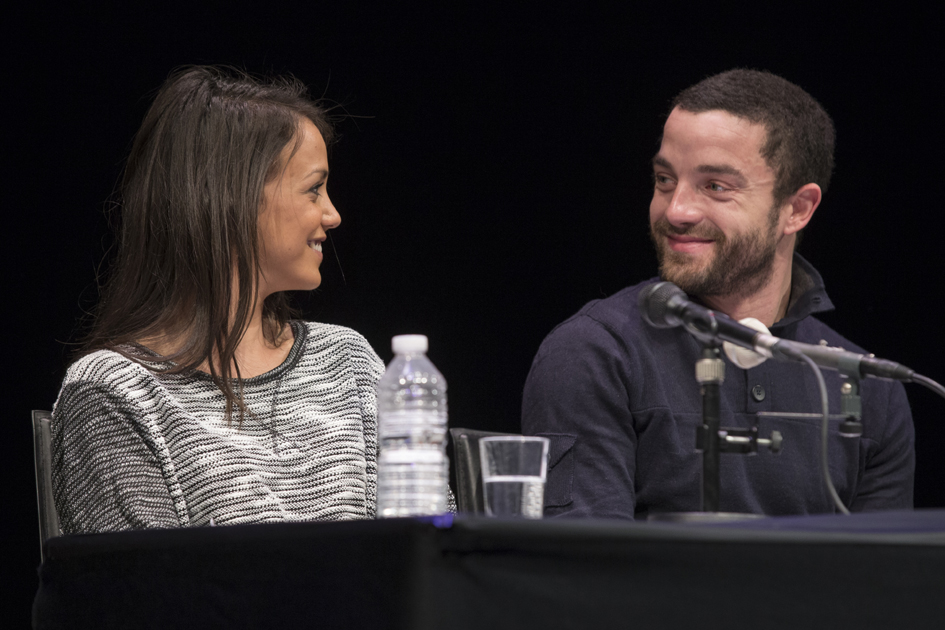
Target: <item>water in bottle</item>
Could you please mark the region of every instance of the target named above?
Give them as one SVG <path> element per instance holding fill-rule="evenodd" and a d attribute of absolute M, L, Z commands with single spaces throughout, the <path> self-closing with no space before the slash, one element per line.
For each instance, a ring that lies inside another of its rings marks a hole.
<path fill-rule="evenodd" d="M 447 422 L 446 381 L 426 355 L 428 341 L 424 335 L 402 335 L 393 337 L 392 345 L 395 356 L 378 384 L 378 434 L 380 446 L 378 465 L 377 517 L 394 517 L 442 514 L 447 511 L 448 460 L 445 454 Z"/>

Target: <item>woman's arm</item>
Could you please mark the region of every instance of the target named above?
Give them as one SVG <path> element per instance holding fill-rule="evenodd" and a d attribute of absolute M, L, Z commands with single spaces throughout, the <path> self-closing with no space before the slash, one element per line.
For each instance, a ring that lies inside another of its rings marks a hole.
<path fill-rule="evenodd" d="M 131 529 L 179 527 L 185 525 L 169 489 L 157 450 L 162 438 L 152 435 L 143 421 L 143 410 L 137 409 L 129 392 L 116 389 L 111 383 L 67 378 L 53 412 L 52 435 L 54 496 L 63 534 Z"/>
<path fill-rule="evenodd" d="M 377 428 L 377 384 L 384 371 L 384 364 L 365 338 L 356 333 L 357 337 L 353 339 L 350 348 L 351 357 L 354 367 L 361 409 L 365 447 L 366 477 L 366 518 L 375 518 L 376 512 L 377 455 L 379 451 Z"/>

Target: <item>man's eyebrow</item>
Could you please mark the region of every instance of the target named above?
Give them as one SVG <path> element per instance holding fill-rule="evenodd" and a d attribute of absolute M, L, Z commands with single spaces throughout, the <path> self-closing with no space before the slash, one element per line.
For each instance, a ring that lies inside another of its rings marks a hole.
<path fill-rule="evenodd" d="M 709 174 L 730 175 L 738 178 L 744 181 L 745 177 L 741 171 L 734 167 L 729 165 L 699 165 L 696 170 L 700 173 Z"/>
<path fill-rule="evenodd" d="M 705 164 L 697 166 L 696 171 L 703 174 L 728 175 L 735 177 L 742 182 L 746 181 L 745 175 L 738 169 L 730 165 L 723 164 L 719 165 L 709 164 Z M 653 167 L 660 167 L 672 170 L 672 164 L 666 159 L 658 154 L 651 159 Z"/>
<path fill-rule="evenodd" d="M 657 154 L 651 160 L 652 164 L 654 167 L 658 166 L 669 169 L 672 169 L 672 166 L 669 161 Z"/>

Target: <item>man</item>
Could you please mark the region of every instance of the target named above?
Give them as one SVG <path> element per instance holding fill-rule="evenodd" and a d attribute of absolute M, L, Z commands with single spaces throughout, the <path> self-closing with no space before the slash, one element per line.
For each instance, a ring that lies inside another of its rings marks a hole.
<path fill-rule="evenodd" d="M 680 93 L 673 102 L 653 164 L 654 190 L 650 208 L 651 235 L 658 255 L 661 278 L 675 283 L 694 299 L 737 320 L 753 316 L 779 337 L 864 352 L 812 316 L 833 308 L 817 271 L 794 251 L 799 232 L 809 223 L 827 188 L 833 167 L 834 128 L 824 109 L 802 89 L 768 72 L 733 70 L 708 78 Z M 589 304 L 548 334 L 535 359 L 524 390 L 522 432 L 550 437 L 552 444 L 545 500 L 545 515 L 644 518 L 650 513 L 700 510 L 702 458 L 694 449 L 696 428 L 702 424 L 701 399 L 693 370 L 702 346 L 683 328 L 655 329 L 642 322 L 637 297 L 654 279 Z M 829 468 L 840 499 L 852 510 L 912 508 L 914 466 L 914 428 L 902 385 L 872 378 L 862 382 L 863 434 L 859 437 L 840 437 L 837 420 L 830 423 Z M 721 454 L 720 510 L 775 515 L 835 512 L 820 472 L 820 419 L 763 419 L 759 422 L 762 437 L 779 430 L 784 439 L 780 455 L 761 448 L 756 456 Z M 769 361 L 745 371 L 727 362 L 721 393 L 721 426 L 747 427 L 757 412 L 818 412 L 821 407 L 815 376 L 807 365 Z M 825 371 L 832 413 L 839 413 L 840 375 Z"/>

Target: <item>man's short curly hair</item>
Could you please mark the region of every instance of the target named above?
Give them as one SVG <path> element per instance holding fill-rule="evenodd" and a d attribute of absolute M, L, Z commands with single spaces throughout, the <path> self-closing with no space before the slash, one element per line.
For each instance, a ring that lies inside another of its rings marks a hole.
<path fill-rule="evenodd" d="M 677 108 L 694 113 L 721 110 L 754 123 L 763 124 L 768 132 L 760 153 L 777 176 L 773 193 L 776 205 L 780 205 L 803 185 L 812 182 L 818 184 L 825 193 L 829 184 L 834 166 L 835 129 L 831 118 L 820 104 L 804 90 L 784 79 L 768 72 L 744 69 L 734 69 L 707 78 L 679 93 L 672 102 L 671 109 Z"/>

